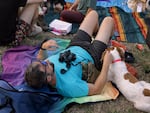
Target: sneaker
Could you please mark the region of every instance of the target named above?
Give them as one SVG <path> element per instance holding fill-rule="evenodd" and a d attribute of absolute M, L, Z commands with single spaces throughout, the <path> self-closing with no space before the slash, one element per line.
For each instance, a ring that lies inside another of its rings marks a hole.
<path fill-rule="evenodd" d="M 35 23 L 32 27 L 31 32 L 29 35 L 30 36 L 34 36 L 42 32 L 42 28 L 41 27 L 36 25 Z"/>

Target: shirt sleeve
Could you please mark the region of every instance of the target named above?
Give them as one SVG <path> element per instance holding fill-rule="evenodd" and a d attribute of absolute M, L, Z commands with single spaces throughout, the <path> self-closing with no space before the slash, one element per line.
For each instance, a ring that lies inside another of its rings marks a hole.
<path fill-rule="evenodd" d="M 68 89 L 69 93 L 68 91 L 68 96 L 71 97 L 78 97 L 87 96 L 89 91 L 88 84 L 84 81 L 83 80 L 76 82 L 76 83 L 74 87 L 72 85 L 72 88 Z M 69 90 L 70 90 L 70 91 L 69 92 Z"/>
<path fill-rule="evenodd" d="M 62 95 L 66 97 L 78 97 L 87 96 L 89 91 L 88 85 L 87 82 L 83 81 L 84 80 L 79 80 L 75 82 L 69 81 L 69 82 L 62 85 L 61 88 L 63 90 L 58 90 L 58 92 Z"/>

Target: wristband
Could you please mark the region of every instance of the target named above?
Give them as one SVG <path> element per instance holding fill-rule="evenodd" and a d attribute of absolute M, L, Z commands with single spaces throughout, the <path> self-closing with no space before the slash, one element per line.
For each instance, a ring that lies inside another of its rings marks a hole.
<path fill-rule="evenodd" d="M 40 49 L 43 50 L 47 50 L 43 48 L 42 47 L 42 46 L 45 42 L 49 40 L 50 39 L 46 39 L 43 41 L 42 42 L 40 45 Z"/>

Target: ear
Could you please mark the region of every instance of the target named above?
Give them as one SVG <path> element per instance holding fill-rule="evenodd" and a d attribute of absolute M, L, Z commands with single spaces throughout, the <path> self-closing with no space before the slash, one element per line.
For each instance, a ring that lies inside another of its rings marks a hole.
<path fill-rule="evenodd" d="M 124 49 L 120 47 L 116 47 L 118 52 L 119 52 L 119 54 L 123 61 L 125 59 L 125 55 L 124 55 L 125 53 Z"/>

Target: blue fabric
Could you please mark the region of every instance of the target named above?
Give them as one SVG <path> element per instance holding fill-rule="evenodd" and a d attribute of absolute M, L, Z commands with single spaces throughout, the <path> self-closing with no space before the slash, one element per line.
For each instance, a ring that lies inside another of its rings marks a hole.
<path fill-rule="evenodd" d="M 76 54 L 76 60 L 72 62 L 71 68 L 69 69 L 66 68 L 66 63 L 62 63 L 58 61 L 60 53 L 55 55 L 50 56 L 48 59 L 49 61 L 54 63 L 55 67 L 55 73 L 57 77 L 56 78 L 56 86 L 57 90 L 61 95 L 69 97 L 75 97 L 86 96 L 88 93 L 88 86 L 86 82 L 82 80 L 81 81 L 82 75 L 82 65 L 81 67 L 80 63 L 83 62 L 87 63 L 89 61 L 94 62 L 92 58 L 87 51 L 86 51 L 80 47 L 76 46 L 73 46 L 69 48 L 66 50 L 71 50 L 71 52 Z M 67 70 L 68 71 L 64 74 L 61 74 L 60 70 L 63 69 Z M 78 75 L 74 74 L 77 73 L 78 73 Z"/>
<path fill-rule="evenodd" d="M 116 6 L 121 8 L 122 9 L 126 12 L 132 12 L 130 8 L 128 8 L 127 4 L 127 0 L 97 0 L 97 6 L 108 7 Z M 75 0 L 64 0 L 67 2 L 73 3 Z"/>
<path fill-rule="evenodd" d="M 25 84 L 20 86 L 16 88 L 12 87 L 11 85 L 6 82 L 2 80 L 0 80 L 0 105 L 4 105 L 7 102 L 7 104 L 3 107 L 0 109 L 0 113 L 10 113 L 10 111 L 14 110 L 14 112 L 12 113 L 49 113 L 54 113 L 49 110 L 53 109 L 50 107 L 55 103 L 61 101 L 63 99 L 62 96 L 58 95 L 58 93 L 56 92 L 51 92 L 49 89 L 49 92 L 47 87 L 43 88 L 45 89 L 39 90 L 34 90 L 30 88 Z M 61 113 L 63 109 L 62 108 L 56 113 Z M 7 101 L 8 99 L 10 101 Z"/>

